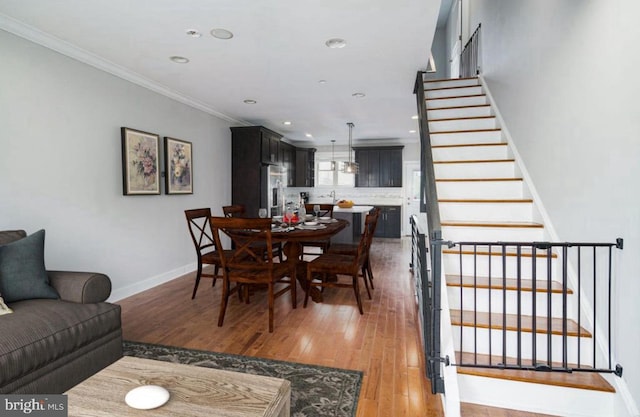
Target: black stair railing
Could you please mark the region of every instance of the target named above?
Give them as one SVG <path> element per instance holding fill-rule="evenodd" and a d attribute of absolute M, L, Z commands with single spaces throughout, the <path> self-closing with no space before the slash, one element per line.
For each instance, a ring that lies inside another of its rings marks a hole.
<path fill-rule="evenodd" d="M 465 45 L 460 58 L 460 77 L 463 78 L 476 77 L 480 72 L 480 64 L 479 60 L 480 54 L 480 45 L 481 25 L 480 23 Z"/>
<path fill-rule="evenodd" d="M 614 243 L 491 242 L 461 242 L 449 243 L 448 256 L 456 256 L 457 273 L 447 276 L 449 286 L 459 286 L 459 292 L 456 321 L 460 328 L 456 366 L 549 371 L 614 373 L 622 376 L 622 365 L 612 363 L 612 293 L 614 258 L 613 249 L 623 249 L 622 238 Z M 569 276 L 572 268 L 575 288 L 569 286 Z M 480 291 L 486 291 L 486 297 L 481 296 Z"/>
<path fill-rule="evenodd" d="M 420 212 L 426 215 L 426 227 L 420 227 L 418 219 L 411 218 L 413 242 L 412 266 L 416 280 L 416 284 L 420 311 L 427 376 L 430 380 L 432 393 L 444 393 L 444 383 L 442 367 L 449 360 L 441 357 L 440 340 L 442 272 L 441 262 L 442 256 L 440 244 L 442 237 L 434 168 L 429 131 L 424 86 L 424 72 L 418 71 L 416 78 L 414 92 L 416 96 L 419 120 L 421 154 L 420 161 L 421 172 L 420 185 Z"/>

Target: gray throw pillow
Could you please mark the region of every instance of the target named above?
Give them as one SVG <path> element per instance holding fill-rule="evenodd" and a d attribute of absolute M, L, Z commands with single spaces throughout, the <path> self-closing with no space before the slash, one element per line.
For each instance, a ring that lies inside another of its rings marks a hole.
<path fill-rule="evenodd" d="M 41 230 L 31 235 L 0 247 L 0 292 L 6 303 L 29 299 L 38 299 L 43 298 L 56 299 L 60 297 L 55 289 L 49 285 L 49 280 L 44 263 L 44 245 L 45 231 Z"/>

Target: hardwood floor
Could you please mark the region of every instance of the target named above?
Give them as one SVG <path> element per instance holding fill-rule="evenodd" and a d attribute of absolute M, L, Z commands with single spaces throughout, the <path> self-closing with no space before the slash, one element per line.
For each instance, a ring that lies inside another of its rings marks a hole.
<path fill-rule="evenodd" d="M 274 333 L 268 333 L 266 293 L 260 290 L 254 294 L 249 305 L 240 303 L 237 297 L 230 299 L 223 327 L 216 327 L 220 300 L 220 284 L 212 288 L 210 280 L 202 280 L 195 300 L 190 300 L 195 274 L 190 274 L 121 301 L 124 338 L 129 340 L 199 349 L 350 369 L 364 371 L 364 377 L 358 407 L 357 417 L 398 416 L 434 417 L 443 415 L 440 399 L 430 394 L 430 388 L 425 373 L 417 328 L 416 304 L 413 294 L 413 277 L 409 270 L 410 241 L 406 239 L 376 239 L 372 248 L 372 264 L 375 289 L 372 293 L 373 300 L 367 299 L 366 292 L 362 287 L 364 315 L 359 315 L 353 291 L 349 289 L 327 288 L 324 293 L 324 303 L 310 302 L 306 309 L 302 307 L 303 292 L 298 285 L 298 308 L 292 311 L 288 295 L 276 300 Z"/>
<path fill-rule="evenodd" d="M 277 298 L 275 308 L 275 328 L 273 333 L 268 332 L 266 291 L 258 291 L 252 295 L 250 304 L 240 303 L 235 296 L 230 300 L 223 327 L 216 327 L 220 300 L 220 285 L 211 288 L 211 280 L 203 279 L 195 299 L 191 299 L 195 273 L 189 274 L 121 301 L 124 339 L 128 340 L 320 365 L 364 371 L 364 378 L 358 405 L 357 417 L 439 417 L 444 415 L 439 397 L 430 394 L 419 338 L 413 276 L 409 270 L 410 240 L 406 239 L 375 239 L 372 248 L 372 265 L 375 289 L 370 301 L 362 287 L 364 315 L 359 315 L 353 293 L 350 289 L 329 288 L 324 291 L 324 303 L 309 302 L 307 309 L 302 307 L 303 292 L 298 285 L 298 308 L 293 310 L 288 296 Z M 510 417 L 534 416 L 526 413 L 491 414 L 495 409 L 463 405 L 462 415 L 466 417 L 502 415 Z"/>

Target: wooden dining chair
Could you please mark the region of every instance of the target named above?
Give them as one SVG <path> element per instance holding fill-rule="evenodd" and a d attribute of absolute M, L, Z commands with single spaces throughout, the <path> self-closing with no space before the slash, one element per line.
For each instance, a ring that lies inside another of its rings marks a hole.
<path fill-rule="evenodd" d="M 200 281 L 202 277 L 213 278 L 212 286 L 214 286 L 218 277 L 219 269 L 221 265 L 221 260 L 219 254 L 215 250 L 215 245 L 210 225 L 211 212 L 210 208 L 202 208 L 198 209 L 190 209 L 184 211 L 190 233 L 197 255 L 197 274 L 191 299 L 195 298 Z M 214 265 L 214 273 L 204 273 L 202 267 L 206 265 Z"/>
<path fill-rule="evenodd" d="M 223 273 L 223 288 L 218 323 L 220 328 L 223 324 L 229 297 L 234 292 L 240 292 L 243 285 L 266 285 L 268 289 L 268 300 L 269 332 L 273 332 L 274 324 L 274 300 L 287 292 L 291 293 L 292 308 L 296 309 L 296 290 L 295 267 L 288 263 L 278 263 L 273 261 L 271 225 L 271 219 L 224 217 L 212 217 L 210 220 L 216 249 L 221 253 L 221 262 Z M 222 236 L 228 236 L 235 248 L 234 252 L 230 254 L 224 250 L 222 243 Z M 267 257 L 261 251 L 256 249 L 261 241 L 267 252 Z M 284 286 L 276 291 L 275 284 L 284 284 Z M 235 286 L 231 289 L 231 282 L 235 282 Z"/>
<path fill-rule="evenodd" d="M 305 255 L 318 255 L 318 252 L 305 252 L 305 248 L 320 248 L 321 253 L 325 253 L 330 245 L 330 239 L 325 239 L 323 240 L 314 240 L 302 242 L 301 247 L 301 259 L 303 259 Z M 334 204 L 319 204 L 320 210 L 317 217 L 333 217 Z M 305 210 L 307 214 L 315 214 L 313 210 L 314 204 L 305 204 Z"/>
<path fill-rule="evenodd" d="M 237 205 L 232 205 L 224 206 L 222 207 L 224 215 L 227 217 L 245 217 L 245 207 L 244 205 L 236 204 Z"/>
<path fill-rule="evenodd" d="M 224 215 L 227 217 L 246 217 L 245 206 L 240 204 L 236 204 L 222 207 Z M 284 262 L 282 243 L 278 242 L 275 242 L 272 247 L 273 256 L 277 256 L 280 262 Z M 264 242 L 256 242 L 255 246 L 261 246 L 263 249 L 263 253 L 267 254 L 264 248 Z"/>
<path fill-rule="evenodd" d="M 362 273 L 372 289 L 375 289 L 373 282 L 373 272 L 371 267 L 370 254 L 370 250 L 377 225 L 380 212 L 380 207 L 374 207 L 367 215 L 365 222 L 365 229 L 370 228 L 368 236 L 370 240 L 367 246 L 367 250 L 365 262 L 363 266 Z M 333 243 L 328 250 L 329 253 L 333 253 L 354 256 L 357 254 L 358 244 L 338 243 Z"/>
<path fill-rule="evenodd" d="M 307 263 L 307 284 L 305 293 L 304 306 L 306 308 L 310 291 L 312 286 L 324 288 L 327 287 L 350 288 L 354 290 L 356 300 L 360 314 L 364 314 L 360 294 L 359 280 L 360 272 L 363 268 L 366 259 L 367 247 L 371 242 L 369 235 L 371 228 L 366 226 L 360 239 L 355 256 L 328 252 L 321 255 Z M 341 276 L 351 276 L 351 282 L 349 283 L 339 281 Z M 363 275 L 364 282 L 370 300 L 371 296 L 367 280 Z M 326 279 L 331 276 L 337 276 L 337 280 L 332 280 Z"/>

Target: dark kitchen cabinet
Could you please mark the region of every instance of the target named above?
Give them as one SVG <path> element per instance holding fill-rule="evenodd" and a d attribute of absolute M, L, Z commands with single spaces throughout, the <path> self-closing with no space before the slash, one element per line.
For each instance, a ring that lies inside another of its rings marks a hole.
<path fill-rule="evenodd" d="M 402 187 L 402 173 L 403 169 L 402 160 L 402 145 L 395 147 L 371 147 L 355 148 L 355 160 L 359 165 L 359 171 L 356 175 L 356 187 Z"/>
<path fill-rule="evenodd" d="M 381 209 L 380 214 L 374 235 L 375 237 L 394 238 L 401 238 L 401 206 L 377 206 Z"/>
<path fill-rule="evenodd" d="M 245 206 L 246 213 L 256 216 L 260 207 L 267 207 L 267 198 L 268 188 L 266 174 L 266 165 L 279 163 L 279 142 L 282 135 L 260 126 L 251 126 L 249 127 L 232 127 L 232 171 L 231 175 L 232 189 L 232 204 L 241 204 Z M 222 178 L 212 180 L 223 180 Z"/>
<path fill-rule="evenodd" d="M 280 149 L 279 151 L 280 143 L 281 135 L 280 135 L 265 128 L 261 128 L 260 133 L 261 158 L 261 162 L 265 164 L 276 164 L 280 163 Z"/>
<path fill-rule="evenodd" d="M 315 179 L 315 153 L 316 149 L 312 148 L 296 148 L 295 157 L 295 182 L 294 186 L 299 187 L 314 187 Z"/>
<path fill-rule="evenodd" d="M 296 176 L 295 177 L 296 169 L 295 159 L 296 153 L 296 148 L 292 145 L 285 142 L 280 142 L 279 146 L 280 148 L 280 159 L 281 163 L 285 169 L 287 174 L 287 182 L 286 186 L 291 187 L 295 186 Z"/>

